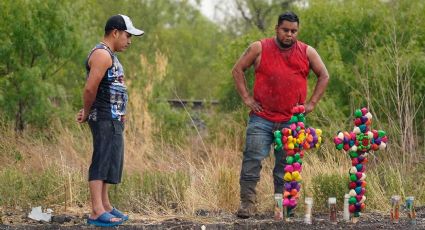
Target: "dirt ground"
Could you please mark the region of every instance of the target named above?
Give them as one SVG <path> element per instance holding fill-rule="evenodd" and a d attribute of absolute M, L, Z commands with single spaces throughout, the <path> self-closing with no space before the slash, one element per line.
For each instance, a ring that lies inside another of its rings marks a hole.
<path fill-rule="evenodd" d="M 303 216 L 296 216 L 291 223 L 272 220 L 272 213 L 265 213 L 245 220 L 236 218 L 233 214 L 223 212 L 216 214 L 209 213 L 208 211 L 200 210 L 196 216 L 187 217 L 173 216 L 152 217 L 130 214 L 130 220 L 120 226 L 112 229 L 144 229 L 148 230 L 171 229 L 201 229 L 210 230 L 233 229 L 237 230 L 260 229 L 268 230 L 279 229 L 291 229 L 295 230 L 302 229 L 385 229 L 425 229 L 425 206 L 416 209 L 417 213 L 416 224 L 412 225 L 405 214 L 401 212 L 399 224 L 395 224 L 391 223 L 388 213 L 368 213 L 362 214 L 359 222 L 355 224 L 347 223 L 342 220 L 342 213 L 338 213 L 338 224 L 329 223 L 327 214 L 319 214 L 313 215 L 313 223 L 310 225 L 303 223 Z M 96 229 L 86 224 L 87 214 L 78 215 L 72 214 L 64 214 L 53 216 L 52 221 L 48 223 L 39 222 L 32 220 L 27 217 L 28 214 L 22 211 L 6 211 L 2 210 L 1 215 L 0 229 L 14 230 L 39 229 L 65 229 L 69 230 L 80 229 Z"/>

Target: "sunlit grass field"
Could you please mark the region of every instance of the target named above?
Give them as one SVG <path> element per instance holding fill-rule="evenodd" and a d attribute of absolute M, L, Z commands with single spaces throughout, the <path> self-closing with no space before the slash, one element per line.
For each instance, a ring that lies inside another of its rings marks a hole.
<path fill-rule="evenodd" d="M 146 107 L 135 106 L 126 125 L 125 138 L 125 164 L 123 182 L 111 189 L 111 198 L 114 204 L 124 210 L 135 213 L 158 215 L 174 214 L 191 215 L 200 210 L 235 212 L 239 204 L 239 176 L 244 138 L 246 114 L 223 114 L 210 111 L 205 117 L 207 128 L 199 131 L 191 125 L 189 118 L 185 128 L 164 131 L 166 125 L 156 124 Z M 11 126 L 6 125 L 1 127 L 0 146 L 0 206 L 8 208 L 21 207 L 26 208 L 40 205 L 67 208 L 88 206 L 89 196 L 87 174 L 92 149 L 91 136 L 87 125 L 73 125 L 67 127 L 58 121 L 42 134 L 37 135 L 29 131 L 20 136 L 16 136 Z M 425 188 L 423 155 L 415 155 L 416 159 L 412 159 L 391 141 L 394 137 L 390 137 L 388 149 L 370 154 L 367 170 L 367 211 L 389 211 L 390 195 L 415 196 L 417 205 L 423 205 L 425 201 Z M 348 192 L 347 177 L 351 162 L 345 153 L 334 149 L 332 137 L 337 129 L 336 123 L 334 127 L 323 127 L 325 141 L 320 149 L 309 151 L 304 158 L 302 188 L 298 212 L 302 212 L 302 200 L 307 196 L 314 197 L 314 210 L 319 211 L 327 210 L 327 197 L 336 196 L 338 200 L 338 207 L 342 209 L 343 195 Z M 258 186 L 259 202 L 258 207 L 261 212 L 268 212 L 272 210 L 273 202 L 273 189 L 272 172 L 274 159 L 272 151 L 270 155 L 263 163 L 262 178 Z M 191 113 L 183 111 L 174 111 L 189 117 Z M 137 104 L 137 95 L 133 95 L 134 100 Z"/>

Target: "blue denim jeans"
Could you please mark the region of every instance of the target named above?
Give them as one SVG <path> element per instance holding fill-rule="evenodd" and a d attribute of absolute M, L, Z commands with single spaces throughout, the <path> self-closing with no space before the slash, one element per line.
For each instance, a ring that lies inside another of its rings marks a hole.
<path fill-rule="evenodd" d="M 285 127 L 289 127 L 289 123 L 286 122 L 282 123 L 271 122 L 252 113 L 249 118 L 246 134 L 246 139 L 245 148 L 243 154 L 243 158 L 240 179 L 240 184 L 247 183 L 258 182 L 260 179 L 260 172 L 262 168 L 262 160 L 269 156 L 270 151 L 274 140 L 274 131 L 283 129 Z M 284 175 L 284 169 L 286 158 L 286 153 L 282 150 L 278 151 L 274 150 L 275 158 L 275 165 L 273 170 L 274 186 L 275 193 L 283 193 L 284 183 L 283 177 Z"/>

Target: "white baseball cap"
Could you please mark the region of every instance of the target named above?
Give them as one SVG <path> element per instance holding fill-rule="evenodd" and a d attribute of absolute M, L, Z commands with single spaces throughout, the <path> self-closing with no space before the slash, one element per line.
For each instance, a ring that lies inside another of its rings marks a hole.
<path fill-rule="evenodd" d="M 105 32 L 114 29 L 122 30 L 127 32 L 135 36 L 140 36 L 144 34 L 144 31 L 139 29 L 135 28 L 131 20 L 128 16 L 120 14 L 112 16 L 107 20 L 105 27 Z"/>

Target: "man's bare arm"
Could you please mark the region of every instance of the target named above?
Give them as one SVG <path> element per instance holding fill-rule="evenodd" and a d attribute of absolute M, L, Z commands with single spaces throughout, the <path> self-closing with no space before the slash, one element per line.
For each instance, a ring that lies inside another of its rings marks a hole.
<path fill-rule="evenodd" d="M 329 75 L 325 65 L 321 59 L 321 58 L 317 51 L 313 48 L 309 46 L 308 46 L 307 50 L 307 54 L 309 61 L 310 67 L 317 77 L 318 79 L 316 84 L 312 95 L 309 101 L 307 102 L 306 107 L 306 113 L 313 111 L 313 110 L 323 95 L 325 91 L 329 81 Z"/>
<path fill-rule="evenodd" d="M 244 103 L 254 111 L 258 112 L 262 110 L 262 106 L 257 103 L 249 93 L 247 87 L 245 75 L 245 71 L 251 66 L 258 63 L 260 58 L 261 50 L 261 43 L 258 41 L 251 44 L 239 59 L 234 66 L 232 70 L 232 74 L 235 82 L 236 88 L 238 92 Z"/>

